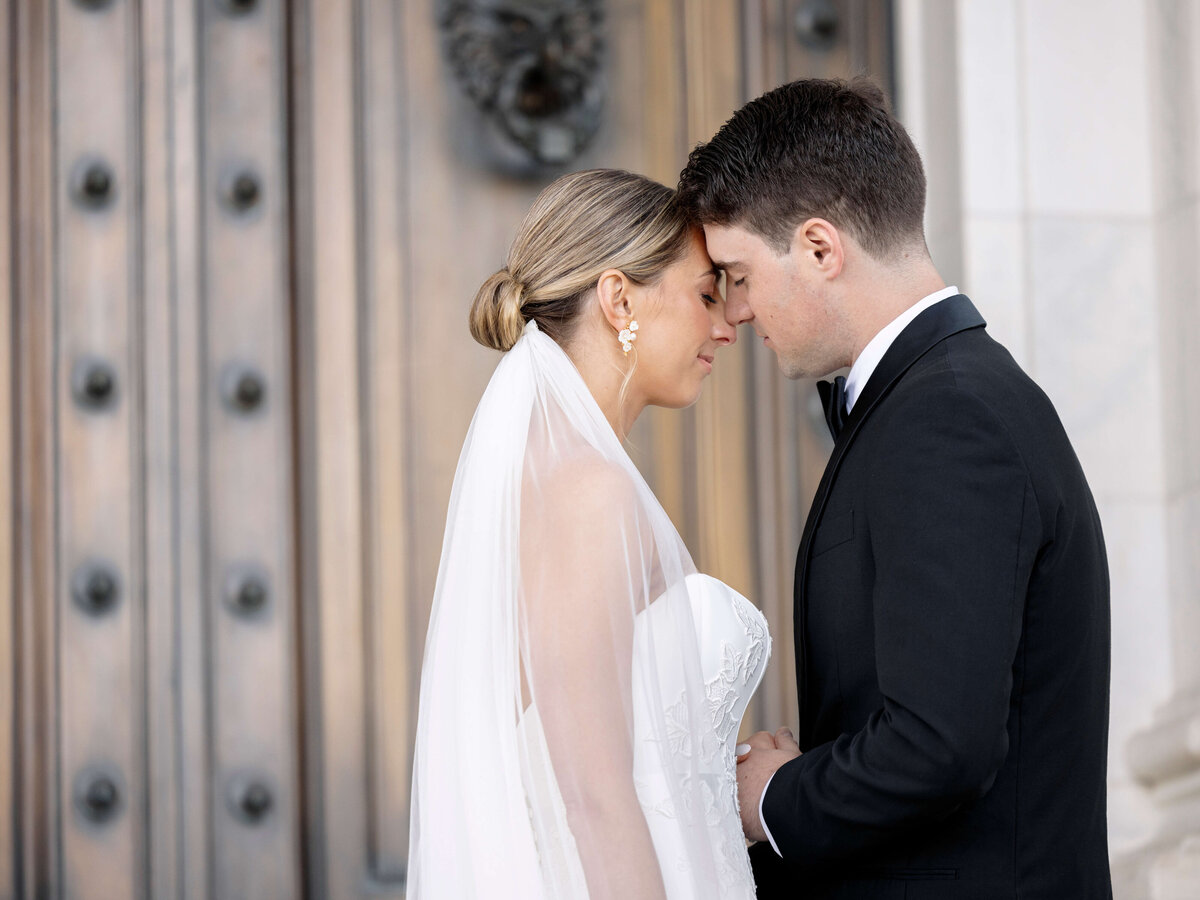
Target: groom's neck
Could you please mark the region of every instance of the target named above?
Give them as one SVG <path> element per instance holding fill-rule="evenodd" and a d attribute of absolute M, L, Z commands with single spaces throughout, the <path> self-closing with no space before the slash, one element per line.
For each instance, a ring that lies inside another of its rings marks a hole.
<path fill-rule="evenodd" d="M 845 285 L 853 322 L 854 346 L 852 352 L 851 364 L 856 361 L 869 342 L 883 329 L 906 310 L 929 295 L 945 287 L 945 283 L 927 253 L 913 253 L 882 261 L 866 258 L 857 266 L 853 283 Z"/>

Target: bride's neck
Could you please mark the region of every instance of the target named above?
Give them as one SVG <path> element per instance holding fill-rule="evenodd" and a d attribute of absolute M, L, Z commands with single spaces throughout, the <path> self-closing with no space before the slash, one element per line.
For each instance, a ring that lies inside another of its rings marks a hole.
<path fill-rule="evenodd" d="M 625 370 L 619 367 L 613 356 L 588 347 L 588 342 L 575 342 L 566 351 L 619 440 L 624 441 L 646 404 L 632 389 L 626 391 L 623 399 L 621 395 L 625 379 Z"/>

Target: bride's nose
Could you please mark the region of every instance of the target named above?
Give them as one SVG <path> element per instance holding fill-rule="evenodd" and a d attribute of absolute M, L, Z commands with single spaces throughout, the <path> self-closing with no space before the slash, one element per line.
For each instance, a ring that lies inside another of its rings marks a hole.
<path fill-rule="evenodd" d="M 728 323 L 725 318 L 723 312 L 720 312 L 712 317 L 711 338 L 719 345 L 723 346 L 732 344 L 736 342 L 736 328 Z"/>

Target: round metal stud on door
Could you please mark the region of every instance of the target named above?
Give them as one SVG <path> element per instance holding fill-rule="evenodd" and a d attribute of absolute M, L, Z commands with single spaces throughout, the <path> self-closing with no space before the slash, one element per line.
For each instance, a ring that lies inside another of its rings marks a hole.
<path fill-rule="evenodd" d="M 235 15 L 245 15 L 254 11 L 257 6 L 257 0 L 219 0 L 219 5 L 228 12 Z"/>
<path fill-rule="evenodd" d="M 116 571 L 106 564 L 97 562 L 90 562 L 82 565 L 76 570 L 71 583 L 71 594 L 76 604 L 85 612 L 94 616 L 101 616 L 115 608 L 120 596 L 120 584 Z"/>
<path fill-rule="evenodd" d="M 249 414 L 261 409 L 266 400 L 266 387 L 265 380 L 259 372 L 251 367 L 240 365 L 227 366 L 221 378 L 221 394 L 228 408 L 238 413 Z"/>
<path fill-rule="evenodd" d="M 221 197 L 225 206 L 232 211 L 239 214 L 246 214 L 258 206 L 262 197 L 262 188 L 260 180 L 253 172 L 243 170 L 235 173 L 223 179 L 221 187 Z"/>
<path fill-rule="evenodd" d="M 836 40 L 840 24 L 840 18 L 837 10 L 831 0 L 805 0 L 797 8 L 794 21 L 795 31 L 798 38 L 804 45 L 813 49 L 828 50 Z"/>
<path fill-rule="evenodd" d="M 72 371 L 71 384 L 73 394 L 77 402 L 82 406 L 94 409 L 100 409 L 111 405 L 116 398 L 117 380 L 114 368 L 105 361 L 92 358 L 85 358 L 77 362 Z"/>
<path fill-rule="evenodd" d="M 269 600 L 270 592 L 268 575 L 261 567 L 251 564 L 244 564 L 233 567 L 226 579 L 224 595 L 226 604 L 238 615 L 248 617 L 261 613 L 265 608 Z"/>
<path fill-rule="evenodd" d="M 122 795 L 118 776 L 106 767 L 89 767 L 78 775 L 75 782 L 74 798 L 76 807 L 88 821 L 98 824 L 111 822 L 121 810 Z"/>
<path fill-rule="evenodd" d="M 70 182 L 71 194 L 77 205 L 90 210 L 99 210 L 108 206 L 116 193 L 115 176 L 110 166 L 102 160 L 91 158 L 85 158 L 76 163 L 72 171 Z"/>
<path fill-rule="evenodd" d="M 238 778 L 231 782 L 228 800 L 231 811 L 242 821 L 252 825 L 261 823 L 268 815 L 274 804 L 273 796 L 270 788 L 264 781 L 253 778 Z"/>

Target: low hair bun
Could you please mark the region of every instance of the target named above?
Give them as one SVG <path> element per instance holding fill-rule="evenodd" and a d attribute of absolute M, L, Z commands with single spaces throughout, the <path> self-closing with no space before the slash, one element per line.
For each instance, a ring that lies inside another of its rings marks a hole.
<path fill-rule="evenodd" d="M 523 302 L 523 285 L 505 268 L 498 271 L 488 278 L 479 289 L 472 304 L 469 319 L 470 332 L 473 338 L 482 345 L 504 352 L 512 348 L 520 337 L 526 323 L 521 310 Z"/>
<path fill-rule="evenodd" d="M 505 259 L 505 265 L 478 288 L 468 319 L 472 336 L 482 345 L 506 352 L 519 341 L 528 321 L 536 321 L 539 332 L 565 349 L 573 339 L 601 274 L 610 268 L 621 271 L 635 284 L 654 285 L 667 267 L 688 253 L 692 232 L 683 213 L 674 202 L 674 191 L 645 177 L 614 169 L 593 169 L 561 175 L 541 190 L 519 227 Z"/>

